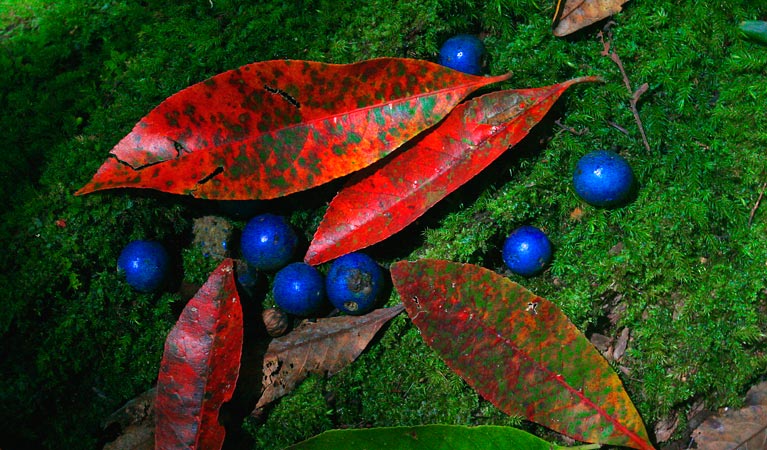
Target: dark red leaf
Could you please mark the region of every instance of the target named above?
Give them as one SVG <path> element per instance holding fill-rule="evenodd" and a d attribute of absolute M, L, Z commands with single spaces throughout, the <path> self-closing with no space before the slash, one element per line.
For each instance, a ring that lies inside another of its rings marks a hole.
<path fill-rule="evenodd" d="M 167 337 L 158 379 L 155 412 L 157 417 L 155 443 L 157 449 L 221 449 L 226 431 L 218 422 L 219 408 L 232 397 L 239 372 L 243 338 L 243 323 L 242 310 L 233 275 L 233 263 L 231 259 L 225 259 L 185 307 L 178 321 Z"/>
<path fill-rule="evenodd" d="M 390 267 L 394 284 L 412 321 L 419 329 L 425 341 L 443 358 L 447 365 L 464 379 L 479 393 L 507 414 L 519 415 L 579 440 L 603 444 L 624 446 L 645 450 L 652 449 L 642 420 L 624 389 L 619 378 L 600 354 L 555 305 L 492 271 L 476 266 L 438 260 L 422 260 L 415 262 L 399 261 Z"/>
<path fill-rule="evenodd" d="M 480 77 L 464 74 L 427 61 L 393 58 L 382 58 L 346 65 L 290 60 L 258 62 L 213 77 L 174 94 L 145 116 L 111 152 L 111 156 L 78 194 L 119 187 L 150 188 L 166 192 L 215 199 L 269 199 L 310 188 L 363 168 L 381 158 L 417 134 L 440 120 L 469 93 L 484 85 L 507 79 L 510 75 Z"/>
<path fill-rule="evenodd" d="M 565 90 L 576 83 L 600 80 L 595 77 L 582 77 L 549 87 L 494 92 L 474 99 L 458 106 L 441 123 L 415 144 L 385 162 L 374 171 L 347 184 L 332 201 L 317 231 L 305 257 L 307 264 L 318 264 L 379 242 L 406 227 L 439 201 L 482 171 L 509 147 L 518 143 L 545 115 Z"/>

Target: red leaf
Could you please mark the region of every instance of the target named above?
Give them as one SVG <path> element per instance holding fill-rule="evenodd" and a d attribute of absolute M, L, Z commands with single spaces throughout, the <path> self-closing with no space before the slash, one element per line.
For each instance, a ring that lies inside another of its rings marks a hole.
<path fill-rule="evenodd" d="M 311 188 L 365 167 L 440 120 L 469 93 L 484 85 L 507 79 L 510 75 L 491 77 L 470 76 L 427 61 L 393 58 L 382 58 L 346 65 L 290 60 L 258 62 L 213 77 L 174 94 L 145 116 L 115 148 L 91 181 L 76 194 L 121 187 L 150 188 L 166 192 L 215 199 L 268 199 Z"/>
<path fill-rule="evenodd" d="M 226 431 L 218 422 L 219 408 L 232 397 L 239 373 L 243 336 L 243 320 L 241 306 L 233 274 L 233 263 L 231 259 L 225 259 L 185 307 L 178 321 L 167 337 L 158 379 L 155 412 L 157 417 L 155 439 L 156 449 L 221 449 Z"/>
<path fill-rule="evenodd" d="M 505 413 L 519 415 L 579 440 L 603 444 L 626 446 L 646 450 L 652 449 L 642 420 L 622 386 L 620 379 L 598 352 L 555 305 L 492 271 L 476 266 L 437 260 L 423 260 L 415 262 L 399 261 L 390 267 L 393 281 L 411 319 L 421 332 L 424 339 L 445 361 L 447 365 L 484 397 Z"/>
<path fill-rule="evenodd" d="M 582 77 L 544 88 L 503 91 L 487 94 L 457 106 L 439 125 L 411 147 L 384 162 L 377 170 L 347 184 L 332 201 L 304 258 L 307 263 L 316 265 L 381 241 L 409 225 L 439 201 L 482 171 L 509 147 L 516 144 L 541 120 L 564 91 L 575 83 L 600 80 L 595 77 Z"/>

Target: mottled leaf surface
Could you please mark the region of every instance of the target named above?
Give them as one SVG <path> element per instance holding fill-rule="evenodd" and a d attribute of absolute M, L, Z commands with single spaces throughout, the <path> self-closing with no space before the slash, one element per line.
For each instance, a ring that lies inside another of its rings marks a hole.
<path fill-rule="evenodd" d="M 508 414 L 518 415 L 581 441 L 643 449 L 652 449 L 642 420 L 624 389 L 619 378 L 600 354 L 556 306 L 506 278 L 481 267 L 441 260 L 422 260 L 415 262 L 399 261 L 390 267 L 395 288 L 399 294 L 413 323 L 419 328 L 426 343 L 442 357 L 448 366 L 484 397 Z"/>
<path fill-rule="evenodd" d="M 277 60 L 253 63 L 215 76 L 185 89 L 168 98 L 141 120 L 117 145 L 93 178 L 78 194 L 119 187 L 149 188 L 171 193 L 223 200 L 270 199 L 310 188 L 366 167 L 441 119 L 468 94 L 482 86 L 506 79 L 509 75 L 494 77 L 471 76 L 427 61 L 397 58 L 382 58 L 346 65 L 293 60 Z"/>
<path fill-rule="evenodd" d="M 307 263 L 315 265 L 377 243 L 406 227 L 439 201 L 478 174 L 506 150 L 520 141 L 541 120 L 564 91 L 574 84 L 587 81 L 599 81 L 597 77 L 582 77 L 556 85 L 539 88 L 503 91 L 487 94 L 457 106 L 441 123 L 408 148 L 371 169 L 376 169 L 354 179 L 344 187 L 332 201 L 313 239 L 305 257 Z"/>
<path fill-rule="evenodd" d="M 331 430 L 287 448 L 298 450 L 333 450 L 344 449 L 367 450 L 393 449 L 432 450 L 550 450 L 577 449 L 581 450 L 596 449 L 599 445 L 587 445 L 576 447 L 564 447 L 552 444 L 524 431 L 509 427 L 487 425 L 472 427 L 453 425 L 424 425 L 422 426 L 374 428 L 367 429 Z"/>
<path fill-rule="evenodd" d="M 290 392 L 311 373 L 330 377 L 345 367 L 356 359 L 383 325 L 405 308 L 401 304 L 393 307 L 378 309 L 361 316 L 342 316 L 318 319 L 312 322 L 306 321 L 300 326 L 286 335 L 272 340 L 265 355 L 263 365 L 263 391 L 254 412 L 271 402 Z"/>
<path fill-rule="evenodd" d="M 185 307 L 179 319 L 167 337 L 158 379 L 155 406 L 156 422 L 155 445 L 157 449 L 220 449 L 224 441 L 225 431 L 218 421 L 219 410 L 222 404 L 231 399 L 238 378 L 243 340 L 243 318 L 240 300 L 235 285 L 232 259 L 225 259 Z"/>

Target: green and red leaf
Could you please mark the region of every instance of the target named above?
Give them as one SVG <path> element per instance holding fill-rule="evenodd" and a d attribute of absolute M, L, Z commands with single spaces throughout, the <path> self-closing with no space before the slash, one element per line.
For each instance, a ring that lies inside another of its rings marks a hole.
<path fill-rule="evenodd" d="M 510 75 L 483 77 L 469 75 L 426 61 L 396 58 L 382 58 L 347 65 L 291 60 L 279 60 L 253 63 L 218 75 L 183 90 L 168 98 L 141 120 L 129 134 L 121 140 L 90 182 L 76 193 L 83 194 L 105 189 L 126 187 L 155 189 L 166 192 L 220 200 L 270 199 L 314 187 L 368 166 L 441 119 L 467 95 L 482 86 L 507 79 Z"/>
<path fill-rule="evenodd" d="M 559 84 L 540 88 L 503 91 L 487 94 L 457 106 L 441 123 L 415 143 L 371 171 L 347 184 L 332 201 L 313 239 L 305 257 L 307 263 L 316 265 L 381 241 L 406 227 L 439 201 L 475 176 L 489 165 L 507 149 L 521 141 L 544 116 L 565 90 L 576 83 L 599 81 L 598 77 L 582 77 Z"/>
<path fill-rule="evenodd" d="M 219 410 L 222 404 L 231 399 L 238 378 L 243 340 L 243 318 L 240 300 L 236 289 L 232 259 L 225 259 L 185 307 L 177 323 L 168 335 L 158 378 L 155 406 L 156 419 L 155 444 L 157 449 L 221 449 L 226 432 L 218 422 Z"/>
<path fill-rule="evenodd" d="M 434 349 L 452 369 L 479 393 L 507 414 L 519 415 L 578 440 L 609 445 L 619 445 L 645 450 L 652 449 L 642 420 L 624 389 L 618 376 L 599 353 L 556 305 L 534 294 L 506 278 L 482 267 L 439 260 L 422 260 L 415 262 L 399 261 L 390 268 L 394 285 L 400 296 L 412 321 L 419 329 L 426 343 Z"/>

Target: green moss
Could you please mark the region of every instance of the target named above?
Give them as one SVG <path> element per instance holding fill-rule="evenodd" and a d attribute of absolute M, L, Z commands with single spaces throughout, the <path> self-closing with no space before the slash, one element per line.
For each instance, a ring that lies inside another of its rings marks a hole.
<path fill-rule="evenodd" d="M 580 75 L 601 75 L 605 84 L 575 86 L 531 137 L 502 157 L 483 174 L 439 204 L 400 238 L 369 250 L 383 262 L 410 257 L 434 257 L 476 263 L 499 271 L 560 305 L 582 331 L 613 335 L 628 326 L 632 337 L 624 360 L 624 382 L 649 427 L 701 399 L 709 407 L 736 406 L 747 387 L 767 370 L 764 266 L 767 256 L 764 204 L 748 220 L 765 180 L 767 48 L 739 38 L 737 23 L 767 17 L 767 7 L 753 2 L 629 2 L 614 20 L 612 47 L 621 57 L 634 89 L 649 84 L 638 105 L 652 151 L 645 151 L 629 106 L 630 95 L 615 64 L 604 55 L 595 29 L 563 40 L 550 35 L 551 2 L 521 1 L 335 2 L 246 2 L 218 0 L 173 4 L 150 2 L 12 2 L 0 12 L 0 120 L 5 148 L 0 173 L 0 193 L 8 202 L 0 226 L 4 248 L 1 253 L 0 378 L 0 447 L 85 448 L 98 444 L 100 420 L 123 402 L 148 388 L 156 377 L 164 339 L 182 306 L 179 283 L 203 283 L 215 263 L 191 246 L 191 219 L 216 210 L 214 205 L 146 192 L 122 191 L 72 197 L 106 158 L 108 151 L 145 114 L 170 94 L 215 74 L 259 59 L 290 58 L 342 63 L 383 56 L 435 59 L 442 40 L 458 32 L 481 33 L 488 49 L 488 73 L 515 72 L 504 88 L 542 86 Z M 278 448 L 332 427 L 410 425 L 435 422 L 519 424 L 485 402 L 439 360 L 404 316 L 400 316 L 354 364 L 328 380 L 313 377 L 275 405 L 263 423 L 247 425 L 257 448 Z M 579 157 L 596 148 L 615 149 L 628 158 L 640 183 L 635 201 L 615 210 L 594 209 L 580 201 L 571 187 L 571 173 Z M 132 292 L 113 269 L 120 250 L 131 239 L 163 240 L 175 257 L 176 274 L 168 291 L 149 295 Z M 527 222 L 547 231 L 557 250 L 551 268 L 539 277 L 524 279 L 504 271 L 499 248 L 508 232 Z M 309 241 L 338 183 L 264 205 L 265 209 L 287 215 Z"/>

